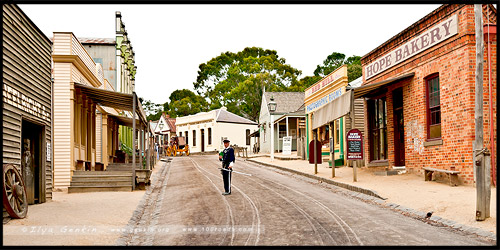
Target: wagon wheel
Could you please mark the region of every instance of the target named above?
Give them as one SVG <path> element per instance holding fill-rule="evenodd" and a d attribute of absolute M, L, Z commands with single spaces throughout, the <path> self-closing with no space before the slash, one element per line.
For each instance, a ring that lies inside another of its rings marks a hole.
<path fill-rule="evenodd" d="M 172 152 L 173 156 L 177 156 L 177 152 L 178 154 L 177 150 L 177 146 L 174 144 L 172 147 Z"/>
<path fill-rule="evenodd" d="M 172 151 L 170 146 L 168 147 L 167 147 L 166 151 L 166 155 L 169 156 L 171 156 L 171 152 L 172 154 L 171 150 Z"/>
<path fill-rule="evenodd" d="M 189 156 L 190 153 L 189 148 L 189 147 L 186 143 L 185 150 L 186 156 Z"/>
<path fill-rule="evenodd" d="M 23 179 L 13 164 L 8 164 L 3 166 L 3 204 L 9 215 L 13 218 L 20 219 L 25 218 L 28 210 L 28 205 L 26 191 Z"/>

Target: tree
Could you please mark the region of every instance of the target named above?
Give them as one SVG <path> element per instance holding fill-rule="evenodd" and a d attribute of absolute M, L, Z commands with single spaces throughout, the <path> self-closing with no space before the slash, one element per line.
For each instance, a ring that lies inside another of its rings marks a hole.
<path fill-rule="evenodd" d="M 315 76 L 319 76 L 324 77 L 343 65 L 345 60 L 345 55 L 341 53 L 335 52 L 331 53 L 333 54 L 328 55 L 326 59 L 324 60 L 322 65 L 317 65 L 317 67 L 314 73 Z"/>
<path fill-rule="evenodd" d="M 209 101 L 210 109 L 215 109 L 225 106 L 231 112 L 248 118 L 255 121 L 258 117 L 260 109 L 263 87 L 268 91 L 285 91 L 290 86 L 297 83 L 297 78 L 302 72 L 294 68 L 287 64 L 285 58 L 280 58 L 275 50 L 266 50 L 256 47 L 247 48 L 237 53 L 225 52 L 205 63 L 200 64 L 198 74 L 197 81 L 193 83 L 194 87 L 198 94 Z"/>
<path fill-rule="evenodd" d="M 208 102 L 202 97 L 187 89 L 180 90 L 176 90 L 172 92 L 169 98 L 171 102 L 166 102 L 163 106 L 168 108 L 167 113 L 173 118 L 195 114 L 201 112 L 208 111 Z"/>
<path fill-rule="evenodd" d="M 362 76 L 361 57 L 353 55 L 344 60 L 345 56 L 343 53 L 334 52 L 323 61 L 323 65 L 318 65 L 314 73 L 315 76 L 319 76 L 324 77 L 326 76 L 340 67 L 345 64 L 348 68 L 348 80 L 349 82 L 358 78 Z"/>
<path fill-rule="evenodd" d="M 145 100 L 144 98 L 140 97 L 139 96 L 139 101 L 141 104 L 146 114 L 146 115 L 147 120 L 158 120 L 161 115 L 162 109 L 162 105 L 160 104 L 156 104 L 149 100 Z"/>
<path fill-rule="evenodd" d="M 304 92 L 305 90 L 306 89 L 311 86 L 323 78 L 320 76 L 305 76 L 305 77 L 301 79 L 296 83 L 298 84 L 293 84 L 289 87 L 287 91 L 292 92 Z"/>

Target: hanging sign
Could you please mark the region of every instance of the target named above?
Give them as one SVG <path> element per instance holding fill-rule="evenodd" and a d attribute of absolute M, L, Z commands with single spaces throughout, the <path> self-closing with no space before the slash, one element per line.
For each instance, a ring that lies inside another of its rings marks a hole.
<path fill-rule="evenodd" d="M 347 160 L 362 160 L 363 158 L 363 139 L 361 131 L 357 129 L 350 129 L 346 136 L 347 146 Z"/>

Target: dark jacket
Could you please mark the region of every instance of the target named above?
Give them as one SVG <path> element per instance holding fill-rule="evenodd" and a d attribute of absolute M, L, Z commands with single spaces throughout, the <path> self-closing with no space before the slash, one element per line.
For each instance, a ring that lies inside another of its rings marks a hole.
<path fill-rule="evenodd" d="M 224 165 L 229 165 L 230 163 L 235 161 L 234 149 L 232 147 L 228 147 L 228 148 L 223 150 L 222 161 Z"/>

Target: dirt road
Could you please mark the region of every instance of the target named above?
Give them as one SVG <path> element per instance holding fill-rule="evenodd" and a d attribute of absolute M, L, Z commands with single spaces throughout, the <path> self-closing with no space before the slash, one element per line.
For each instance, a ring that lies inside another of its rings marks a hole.
<path fill-rule="evenodd" d="M 231 195 L 222 196 L 223 186 L 221 174 L 219 168 L 221 164 L 216 156 L 176 157 L 161 167 L 153 178 L 152 184 L 117 242 L 118 245 L 493 245 L 497 243 L 450 229 L 433 226 L 419 220 L 352 198 L 343 189 L 319 183 L 309 179 L 239 160 L 235 165 L 235 170 L 246 173 L 252 176 L 233 173 Z"/>

